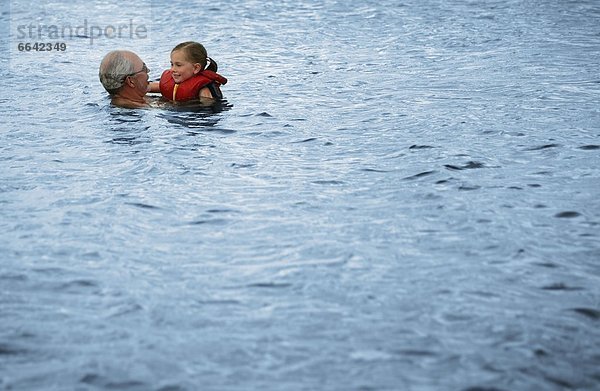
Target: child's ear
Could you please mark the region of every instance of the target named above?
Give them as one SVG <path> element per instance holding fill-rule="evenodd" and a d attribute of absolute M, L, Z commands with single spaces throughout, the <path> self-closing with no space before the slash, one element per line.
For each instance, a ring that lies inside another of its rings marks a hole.
<path fill-rule="evenodd" d="M 194 68 L 193 70 L 194 74 L 197 74 L 202 71 L 202 68 L 200 63 L 195 63 L 193 64 Z"/>

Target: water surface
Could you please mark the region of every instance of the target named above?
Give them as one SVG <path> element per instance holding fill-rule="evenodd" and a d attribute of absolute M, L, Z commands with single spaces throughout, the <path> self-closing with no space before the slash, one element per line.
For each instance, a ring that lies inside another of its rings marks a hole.
<path fill-rule="evenodd" d="M 90 45 L 86 38 L 67 40 L 70 48 L 60 57 L 12 57 L 2 63 L 0 155 L 0 388 L 11 390 L 483 390 L 593 390 L 600 384 L 600 212 L 600 76 L 600 8 L 597 2 L 364 1 L 359 3 L 321 1 L 268 3 L 248 0 L 234 2 L 147 4 L 149 38 L 124 42 L 144 59 L 155 79 L 169 63 L 168 52 L 178 42 L 191 39 L 203 42 L 229 82 L 224 88 L 227 104 L 214 110 L 170 108 L 131 111 L 112 107 L 97 79 L 97 64 L 116 42 L 105 39 Z M 77 0 L 70 5 L 48 2 L 41 9 L 12 2 L 10 12 L 1 14 L 3 23 L 91 18 L 90 4 Z M 120 9 L 107 3 L 105 15 L 117 15 Z"/>

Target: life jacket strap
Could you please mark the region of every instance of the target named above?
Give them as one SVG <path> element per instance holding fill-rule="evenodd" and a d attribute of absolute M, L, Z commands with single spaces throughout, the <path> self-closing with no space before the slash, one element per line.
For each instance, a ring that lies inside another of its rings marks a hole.
<path fill-rule="evenodd" d="M 180 84 L 175 84 L 173 90 L 173 95 L 172 100 L 175 101 L 176 101 L 176 95 L 179 85 Z"/>
<path fill-rule="evenodd" d="M 214 99 L 221 99 L 223 98 L 222 95 L 219 90 L 215 84 L 215 82 L 210 82 L 206 87 L 208 88 L 212 95 Z"/>

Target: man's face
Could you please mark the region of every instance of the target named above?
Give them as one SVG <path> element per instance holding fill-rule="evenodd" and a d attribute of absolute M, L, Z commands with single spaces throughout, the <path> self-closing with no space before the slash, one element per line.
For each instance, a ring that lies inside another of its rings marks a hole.
<path fill-rule="evenodd" d="M 128 79 L 132 81 L 135 89 L 138 95 L 143 96 L 146 94 L 147 90 L 149 77 L 148 72 L 149 71 L 144 62 L 135 54 L 131 53 L 129 60 L 131 61 L 134 66 L 134 71 L 132 75 L 128 76 Z"/>

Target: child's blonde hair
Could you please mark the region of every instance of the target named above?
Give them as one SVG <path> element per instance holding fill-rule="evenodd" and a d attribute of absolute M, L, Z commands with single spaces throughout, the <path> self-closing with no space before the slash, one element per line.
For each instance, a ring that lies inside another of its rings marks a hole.
<path fill-rule="evenodd" d="M 208 57 L 207 52 L 204 46 L 197 42 L 192 41 L 188 41 L 179 44 L 173 48 L 172 53 L 178 50 L 182 50 L 187 60 L 193 63 L 200 63 L 202 70 L 210 70 L 217 73 L 218 65 L 212 58 Z"/>

